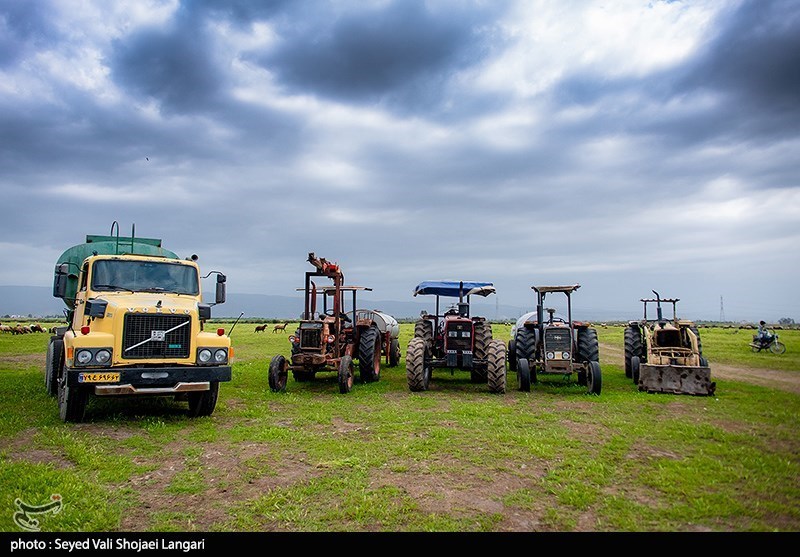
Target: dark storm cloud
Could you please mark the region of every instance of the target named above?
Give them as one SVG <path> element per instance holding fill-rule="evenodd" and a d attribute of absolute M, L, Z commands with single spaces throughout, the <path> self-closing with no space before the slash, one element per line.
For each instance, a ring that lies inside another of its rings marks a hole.
<path fill-rule="evenodd" d="M 438 11 L 421 2 L 396 1 L 377 9 L 363 8 L 333 18 L 313 16 L 307 24 L 284 23 L 278 26 L 282 42 L 272 51 L 263 55 L 253 54 L 259 63 L 276 75 L 279 82 L 293 92 L 310 93 L 344 102 L 361 103 L 385 102 L 397 110 L 403 102 L 413 105 L 442 102 L 441 89 L 456 72 L 481 61 L 493 48 L 484 32 L 504 4 L 495 4 L 494 13 L 487 8 L 459 12 L 457 8 Z"/>
<path fill-rule="evenodd" d="M 115 41 L 110 63 L 112 74 L 117 84 L 135 95 L 144 95 L 158 101 L 165 112 L 182 114 L 196 112 L 212 108 L 220 99 L 224 77 L 213 58 L 212 41 L 205 28 L 206 21 L 199 21 L 188 13 L 180 12 L 173 24 L 165 28 L 153 28 L 142 30 Z"/>

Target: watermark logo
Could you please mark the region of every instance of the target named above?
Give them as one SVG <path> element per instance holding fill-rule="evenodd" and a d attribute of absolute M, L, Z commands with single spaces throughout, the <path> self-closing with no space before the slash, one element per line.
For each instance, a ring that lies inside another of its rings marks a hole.
<path fill-rule="evenodd" d="M 21 528 L 28 531 L 36 532 L 40 531 L 39 520 L 32 517 L 48 513 L 55 515 L 61 512 L 63 504 L 61 494 L 54 494 L 50 496 L 51 502 L 40 505 L 30 505 L 17 498 L 15 500 L 16 511 L 13 516 L 14 522 Z"/>

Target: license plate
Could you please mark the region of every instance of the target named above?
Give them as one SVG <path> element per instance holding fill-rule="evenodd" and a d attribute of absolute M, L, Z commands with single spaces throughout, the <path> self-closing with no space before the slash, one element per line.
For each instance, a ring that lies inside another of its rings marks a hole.
<path fill-rule="evenodd" d="M 120 373 L 102 372 L 96 372 L 94 373 L 80 373 L 78 376 L 79 383 L 89 383 L 112 382 L 120 382 Z"/>

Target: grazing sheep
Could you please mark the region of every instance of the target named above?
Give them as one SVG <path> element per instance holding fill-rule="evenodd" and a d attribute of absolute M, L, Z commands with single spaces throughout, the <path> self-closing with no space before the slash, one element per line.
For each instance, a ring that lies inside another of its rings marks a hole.
<path fill-rule="evenodd" d="M 273 328 L 273 333 L 280 331 L 285 331 L 287 326 L 288 326 L 288 323 L 284 323 L 282 324 L 276 324 Z"/>
<path fill-rule="evenodd" d="M 268 324 L 263 324 L 255 327 L 255 331 L 253 332 L 265 332 L 267 325 Z"/>

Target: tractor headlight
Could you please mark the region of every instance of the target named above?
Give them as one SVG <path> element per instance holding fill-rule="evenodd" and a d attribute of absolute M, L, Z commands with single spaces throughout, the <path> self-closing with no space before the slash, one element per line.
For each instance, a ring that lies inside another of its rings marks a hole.
<path fill-rule="evenodd" d="M 211 350 L 204 348 L 205 349 L 201 349 L 198 353 L 198 360 L 202 363 L 207 363 L 211 360 L 212 354 Z"/>
<path fill-rule="evenodd" d="M 565 351 L 566 352 L 562 352 L 562 357 L 565 361 L 566 360 L 570 359 L 570 353 Z"/>
<path fill-rule="evenodd" d="M 219 364 L 227 362 L 228 356 L 227 350 L 223 349 L 219 349 L 214 352 L 214 358 L 215 362 Z"/>
<path fill-rule="evenodd" d="M 547 360 L 554 359 L 555 355 L 554 352 L 547 352 L 546 355 Z"/>
<path fill-rule="evenodd" d="M 76 354 L 76 360 L 78 364 L 83 365 L 87 365 L 92 359 L 92 351 L 84 349 L 82 350 L 78 350 Z"/>

